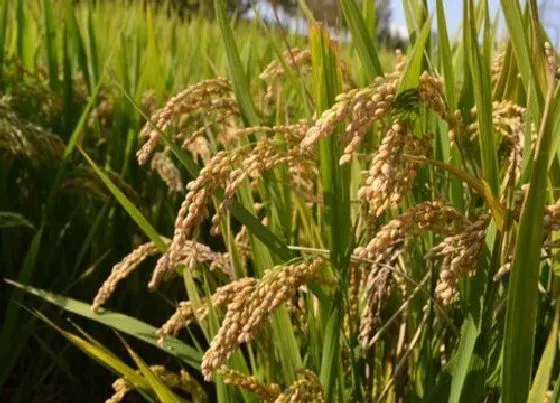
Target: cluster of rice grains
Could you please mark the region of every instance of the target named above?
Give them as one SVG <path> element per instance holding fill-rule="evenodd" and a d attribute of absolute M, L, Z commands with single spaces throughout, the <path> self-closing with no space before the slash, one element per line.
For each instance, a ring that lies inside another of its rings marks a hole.
<path fill-rule="evenodd" d="M 277 383 L 265 384 L 258 381 L 255 376 L 250 376 L 223 366 L 218 372 L 223 377 L 224 383 L 255 393 L 264 403 L 297 403 L 301 402 L 312 403 L 324 403 L 325 401 L 323 390 L 319 379 L 315 373 L 306 369 L 301 369 L 297 371 L 301 377 L 283 390 Z"/>
<path fill-rule="evenodd" d="M 216 78 L 203 81 L 193 85 L 175 95 L 160 109 L 155 112 L 139 134 L 148 139 L 136 154 L 140 165 L 145 164 L 161 140 L 161 134 L 173 129 L 175 139 L 181 139 L 188 141 L 191 136 L 186 133 L 194 127 L 199 127 L 210 121 L 217 124 L 228 124 L 228 119 L 239 115 L 239 108 L 233 94 L 228 81 L 221 78 Z"/>
<path fill-rule="evenodd" d="M 265 272 L 264 276 L 255 283 L 250 283 L 234 297 L 233 301 L 227 305 L 227 312 L 219 331 L 212 341 L 210 347 L 203 356 L 202 373 L 206 380 L 210 380 L 214 372 L 224 364 L 241 343 L 247 343 L 252 340 L 263 323 L 276 308 L 294 295 L 298 287 L 307 284 L 313 277 L 324 263 L 324 259 L 319 257 L 312 260 L 271 269 Z"/>
<path fill-rule="evenodd" d="M 462 215 L 450 206 L 438 201 L 420 203 L 384 225 L 365 247 L 359 247 L 355 249 L 353 254 L 355 263 L 363 264 L 364 268 L 363 303 L 363 308 L 360 326 L 360 340 L 365 349 L 371 345 L 370 338 L 373 328 L 378 322 L 380 305 L 388 290 L 391 273 L 389 269 L 404 251 L 408 240 L 415 239 L 424 232 L 429 231 L 441 234 L 447 234 L 462 226 L 464 219 Z M 375 309 L 377 314 L 373 315 Z"/>
<path fill-rule="evenodd" d="M 200 384 L 185 370 L 181 370 L 179 374 L 168 370 L 162 365 L 153 365 L 148 368 L 163 384 L 169 388 L 179 391 L 188 393 L 195 401 L 199 401 L 202 399 L 207 400 L 206 393 Z M 106 400 L 106 403 L 117 403 L 124 400 L 128 392 L 135 389 L 135 386 L 130 382 L 123 378 L 118 378 L 112 385 L 114 393 L 110 398 Z"/>

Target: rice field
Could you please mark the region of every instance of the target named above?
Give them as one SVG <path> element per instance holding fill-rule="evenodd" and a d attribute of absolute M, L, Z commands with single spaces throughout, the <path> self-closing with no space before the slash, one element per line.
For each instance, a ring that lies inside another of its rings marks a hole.
<path fill-rule="evenodd" d="M 351 40 L 338 42 L 301 1 L 300 12 L 307 20 L 308 34 L 298 35 L 261 21 L 228 14 L 223 0 L 215 1 L 189 19 L 141 3 L 2 0 L 0 4 L 0 263 L 2 271 L 0 350 L 0 396 L 7 401 L 294 402 L 557 402 L 560 396 L 558 255 L 560 223 L 560 72 L 557 55 L 540 21 L 536 1 L 501 0 L 502 30 L 486 1 L 462 1 L 463 19 L 459 35 L 448 31 L 443 2 L 404 1 L 410 39 L 405 49 L 387 50 L 378 43 L 375 2 L 337 1 Z"/>

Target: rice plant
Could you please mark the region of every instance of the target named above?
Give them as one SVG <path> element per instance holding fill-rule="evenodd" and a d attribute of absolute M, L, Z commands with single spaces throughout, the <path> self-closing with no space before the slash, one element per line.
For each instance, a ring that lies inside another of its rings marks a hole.
<path fill-rule="evenodd" d="M 213 0 L 225 70 L 179 89 L 174 80 L 162 86 L 160 62 L 133 85 L 125 62 L 122 75 L 102 75 L 80 60 L 79 41 L 75 55 L 89 88 L 82 114 L 73 120 L 66 105 L 61 129 L 73 128 L 57 142 L 62 166 L 76 159 L 119 206 L 114 210 L 127 214 L 136 227 L 120 234 L 144 239 L 117 260 L 89 304 L 36 287 L 32 275 L 9 282 L 20 299 L 22 291 L 133 338 L 116 337 L 128 353 L 129 359 L 114 352 L 76 324 L 73 332 L 34 308 L 32 315 L 117 375 L 109 402 L 120 402 L 131 392 L 159 401 L 282 402 L 409 401 L 557 401 L 560 389 L 558 359 L 557 249 L 560 221 L 558 141 L 560 91 L 557 56 L 539 20 L 536 2 L 501 1 L 507 35 L 501 40 L 487 3 L 464 0 L 461 41 L 450 42 L 442 0 L 430 11 L 424 2 L 406 2 L 411 43 L 387 63 L 370 32 L 376 18 L 365 1 L 361 10 L 355 0 L 338 0 L 353 41 L 347 44 L 334 42 L 328 29 L 307 13 L 309 37 L 271 36 L 266 46 L 268 64 L 242 50 L 222 0 Z M 110 311 L 114 299 L 129 288 L 130 277 L 140 275 L 147 286 L 135 295 L 139 304 L 149 290 L 175 306 L 151 310 L 157 320 Z M 7 131 L 0 143 L 11 155 L 36 153 L 35 136 L 46 142 L 53 135 L 29 129 L 6 112 Z M 138 119 L 128 129 L 125 143 L 102 132 L 115 127 L 98 93 L 100 88 L 121 93 L 122 108 Z M 165 362 L 145 362 L 129 343 L 135 338 L 161 349 Z M 157 54 L 151 13 L 147 12 L 148 60 Z M 65 171 L 66 188 L 81 185 L 79 169 Z M 251 25 L 253 38 L 271 29 L 257 19 Z M 155 89 L 140 100 L 138 85 L 153 80 Z M 148 101 L 160 91 L 172 93 L 159 107 Z M 106 154 L 89 142 L 94 138 L 111 142 Z M 146 204 L 155 190 L 167 192 L 152 206 Z M 68 29 L 81 29 L 77 19 L 69 18 Z M 45 25 L 52 18 L 53 6 L 45 9 Z M 133 169 L 153 184 L 126 174 Z M 88 116 L 97 132 L 87 136 Z M 51 74 L 50 85 L 56 87 L 58 74 Z M 150 276 L 139 269 L 152 264 Z M 84 11 L 89 22 L 94 5 Z M 63 40 L 63 61 L 69 56 Z M 429 36 L 437 28 L 436 44 Z M 51 186 L 64 188 L 56 178 Z"/>

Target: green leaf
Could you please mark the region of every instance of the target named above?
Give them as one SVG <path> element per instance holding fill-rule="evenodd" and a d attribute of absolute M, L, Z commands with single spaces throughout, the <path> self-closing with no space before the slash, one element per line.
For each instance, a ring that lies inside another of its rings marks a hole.
<path fill-rule="evenodd" d="M 155 393 L 161 402 L 170 403 L 178 403 L 183 401 L 158 378 L 157 378 L 149 368 L 147 364 L 143 361 L 137 353 L 133 351 L 131 347 L 122 339 L 129 354 L 136 364 L 147 381 L 151 388 Z"/>
<path fill-rule="evenodd" d="M 501 0 L 502 9 L 508 29 L 519 72 L 521 76 L 523 84 L 527 93 L 532 92 L 536 108 L 534 111 L 537 116 L 540 116 L 544 103 L 544 97 L 541 89 L 536 87 L 535 78 L 537 75 L 537 69 L 531 56 L 529 39 L 525 30 L 526 25 L 522 15 L 520 5 L 517 0 Z"/>
<path fill-rule="evenodd" d="M 7 228 L 11 228 L 22 227 L 30 229 L 34 229 L 34 225 L 21 214 L 13 212 L 0 211 L 0 229 Z"/>
<path fill-rule="evenodd" d="M 65 5 L 66 22 L 68 25 L 68 32 L 70 36 L 74 51 L 73 54 L 77 55 L 78 64 L 81 72 L 88 87 L 89 91 L 93 90 L 92 84 L 90 78 L 87 54 L 80 30 L 79 25 L 74 12 L 74 6 L 71 0 L 66 0 Z"/>
<path fill-rule="evenodd" d="M 530 403 L 540 403 L 545 401 L 545 395 L 547 391 L 556 357 L 558 340 L 558 325 L 560 309 L 557 305 L 556 313 L 551 331 L 550 331 L 547 342 L 538 367 L 533 384 L 530 390 L 529 396 L 527 401 Z"/>
<path fill-rule="evenodd" d="M 126 315 L 109 311 L 102 308 L 98 313 L 92 313 L 90 305 L 71 298 L 51 293 L 47 291 L 10 280 L 4 280 L 9 284 L 23 290 L 28 293 L 36 296 L 67 311 L 89 319 L 110 327 L 123 333 L 128 334 L 156 347 L 168 353 L 173 355 L 193 368 L 199 370 L 202 357 L 201 353 L 173 337 L 167 337 L 163 343 L 159 343 L 156 334 L 157 329 L 153 326 Z"/>
<path fill-rule="evenodd" d="M 252 126 L 258 126 L 260 122 L 260 118 L 254 105 L 250 91 L 248 80 L 242 66 L 232 30 L 228 20 L 224 0 L 214 0 L 214 7 L 221 34 L 228 60 L 228 64 L 230 77 L 242 115 L 248 124 Z"/>
<path fill-rule="evenodd" d="M 400 84 L 399 91 L 400 94 L 406 90 L 416 88 L 418 87 L 424 57 L 424 53 L 426 50 L 426 46 L 428 43 L 428 39 L 431 32 L 431 18 L 428 18 L 425 23 L 420 33 L 418 40 L 416 41 Z"/>
<path fill-rule="evenodd" d="M 164 252 L 167 250 L 167 246 L 157 232 L 142 214 L 134 204 L 130 202 L 124 193 L 115 185 L 114 185 L 110 179 L 80 147 L 78 147 L 80 152 L 116 199 L 147 236 L 153 241 L 160 251 Z"/>
<path fill-rule="evenodd" d="M 479 138 L 483 172 L 485 180 L 489 183 L 491 190 L 496 197 L 499 192 L 499 173 L 497 155 L 497 149 L 493 127 L 492 114 L 492 102 L 491 79 L 488 63 L 480 52 L 475 28 L 474 13 L 472 6 L 472 2 L 469 2 L 470 6 L 469 11 L 469 22 L 468 27 L 470 34 L 470 41 L 471 47 L 469 51 L 470 57 L 476 107 L 480 133 Z"/>
<path fill-rule="evenodd" d="M 511 271 L 508 295 L 504 342 L 502 384 L 502 402 L 507 403 L 527 400 L 531 380 L 538 302 L 538 280 L 540 268 L 540 255 L 547 181 L 548 162 L 553 133 L 553 124 L 560 91 L 560 85 L 553 91 L 549 89 L 543 120 L 536 147 L 536 154 L 528 191 L 521 211 L 518 234 Z"/>
<path fill-rule="evenodd" d="M 1 7 L 0 12 L 0 78 L 2 75 L 4 67 L 4 62 L 6 49 L 6 40 L 8 24 L 8 20 L 9 6 L 10 0 L 4 0 Z"/>
<path fill-rule="evenodd" d="M 350 197 L 349 193 L 350 173 L 348 165 L 340 166 L 339 161 L 342 151 L 339 146 L 340 130 L 337 130 L 335 135 L 319 140 L 320 169 L 323 192 L 324 207 L 322 212 L 332 265 L 339 279 L 339 290 L 325 313 L 327 318 L 324 328 L 325 335 L 320 372 L 320 379 L 324 387 L 326 401 L 333 401 L 336 381 L 339 385 L 339 393 L 343 392 L 344 383 L 338 370 L 342 360 L 341 353 L 340 324 L 342 319 L 344 294 L 340 291 L 346 288 L 349 259 L 348 258 L 352 235 L 350 219 Z M 338 74 L 329 36 L 318 23 L 311 26 L 310 40 L 311 44 L 314 99 L 318 114 L 332 106 L 339 89 Z"/>
<path fill-rule="evenodd" d="M 349 28 L 352 35 L 352 44 L 356 47 L 362 64 L 363 70 L 369 82 L 372 82 L 375 77 L 384 75 L 379 59 L 378 53 L 358 6 L 354 0 L 338 0 L 338 3 L 343 13 Z"/>
<path fill-rule="evenodd" d="M 56 34 L 54 13 L 52 0 L 44 0 L 43 3 L 44 20 L 45 30 L 45 43 L 49 76 L 49 82 L 51 90 L 55 90 L 59 88 L 58 66 L 58 60 L 56 50 Z"/>
<path fill-rule="evenodd" d="M 150 401 L 148 393 L 151 390 L 150 383 L 136 371 L 130 367 L 104 346 L 82 330 L 78 328 L 80 332 L 85 338 L 64 330 L 59 327 L 40 312 L 33 311 L 33 315 L 49 325 L 86 354 L 128 382 L 142 395 Z"/>

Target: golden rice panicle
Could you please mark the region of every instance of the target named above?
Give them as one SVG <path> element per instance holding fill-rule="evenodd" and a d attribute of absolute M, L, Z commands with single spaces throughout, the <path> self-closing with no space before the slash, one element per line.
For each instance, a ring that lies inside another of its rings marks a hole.
<path fill-rule="evenodd" d="M 426 70 L 421 74 L 418 90 L 419 99 L 423 102 L 428 103 L 435 112 L 442 117 L 446 118 L 448 114 L 448 110 L 443 93 L 443 82 L 441 78 L 431 76 Z"/>
<path fill-rule="evenodd" d="M 232 96 L 232 92 L 228 80 L 221 78 L 216 78 L 199 82 L 180 92 L 170 99 L 169 99 L 164 107 L 156 111 L 140 132 L 140 136 L 148 138 L 146 142 L 137 153 L 138 162 L 141 166 L 146 163 L 148 159 L 155 149 L 160 139 L 160 133 L 174 127 L 182 120 L 195 111 L 202 109 L 209 111 L 213 109 L 239 110 Z"/>
<path fill-rule="evenodd" d="M 159 380 L 169 388 L 183 391 L 189 393 L 190 395 L 199 399 L 206 398 L 206 393 L 200 384 L 194 379 L 190 375 L 187 371 L 181 370 L 179 374 L 168 370 L 162 365 L 150 365 L 149 369 Z M 125 397 L 127 393 L 135 388 L 133 384 L 123 378 L 119 378 L 112 383 L 114 393 L 110 398 L 106 400 L 106 403 L 117 403 L 122 401 Z"/>
<path fill-rule="evenodd" d="M 373 158 L 366 182 L 359 190 L 358 195 L 369 207 L 369 213 L 376 218 L 382 215 L 386 210 L 399 204 L 403 198 L 412 186 L 418 170 L 418 165 L 408 161 L 402 154 L 427 155 L 428 151 L 428 145 L 426 141 L 410 134 L 411 128 L 401 120 L 396 119 L 385 135 L 377 152 Z"/>
<path fill-rule="evenodd" d="M 275 90 L 280 79 L 285 76 L 286 71 L 283 63 L 278 60 L 273 60 L 259 75 L 259 79 L 264 81 L 266 84 L 266 89 L 265 100 L 269 102 L 274 99 Z M 286 65 L 290 68 L 296 70 L 301 74 L 310 71 L 311 67 L 311 52 L 308 50 L 304 50 L 297 48 L 292 48 L 283 53 L 282 57 Z"/>
<path fill-rule="evenodd" d="M 368 268 L 363 275 L 364 282 L 362 298 L 364 302 L 361 315 L 359 340 L 366 350 L 371 344 L 372 331 L 378 320 L 378 314 L 382 301 L 389 290 L 390 272 L 389 267 L 405 249 L 407 241 L 424 232 L 429 231 L 446 234 L 453 230 L 455 226 L 463 224 L 464 218 L 458 211 L 440 201 L 431 201 L 416 205 L 382 227 L 365 247 L 354 248 L 353 254 L 354 262 L 365 263 Z"/>
<path fill-rule="evenodd" d="M 323 389 L 320 381 L 317 375 L 309 369 L 301 369 L 298 371 L 304 378 L 295 381 L 277 397 L 274 403 L 325 403 L 325 399 Z"/>
<path fill-rule="evenodd" d="M 341 165 L 349 162 L 352 156 L 358 149 L 362 142 L 364 137 L 374 121 L 386 116 L 390 111 L 396 95 L 396 82 L 388 82 L 376 88 L 376 94 L 365 100 L 358 101 L 352 108 L 352 121 L 346 128 L 346 132 L 344 142 L 347 144 L 339 161 Z"/>
<path fill-rule="evenodd" d="M 167 186 L 171 192 L 182 192 L 184 188 L 180 172 L 171 159 L 167 152 L 162 152 L 154 154 L 151 161 L 151 166 L 152 170 L 158 174 Z"/>
<path fill-rule="evenodd" d="M 232 170 L 227 180 L 227 185 L 224 194 L 224 198 L 220 205 L 216 214 L 212 219 L 212 234 L 218 234 L 220 218 L 226 211 L 229 207 L 237 191 L 244 182 L 248 179 L 259 180 L 265 172 L 269 171 L 280 165 L 286 165 L 289 167 L 301 167 L 315 166 L 315 160 L 313 155 L 309 151 L 303 150 L 296 146 L 289 146 L 285 151 L 280 148 L 278 144 L 266 138 L 258 141 L 255 146 L 247 156 L 241 162 L 238 168 Z"/>
<path fill-rule="evenodd" d="M 256 279 L 247 277 L 237 280 L 218 288 L 214 294 L 210 297 L 209 301 L 203 302 L 196 310 L 190 301 L 180 302 L 176 309 L 175 313 L 156 331 L 160 342 L 162 342 L 166 336 L 176 336 L 180 331 L 194 321 L 200 321 L 206 318 L 210 310 L 209 303 L 213 309 L 225 307 L 232 302 L 238 293 L 253 289 L 257 281 Z"/>
<path fill-rule="evenodd" d="M 282 57 L 288 67 L 293 68 L 299 68 L 311 65 L 311 52 L 308 50 L 304 50 L 297 48 L 294 48 L 287 50 L 283 53 Z M 267 66 L 259 75 L 259 79 L 268 82 L 274 81 L 285 74 L 285 69 L 283 64 L 279 60 L 275 60 L 270 63 Z"/>
<path fill-rule="evenodd" d="M 268 270 L 255 286 L 240 291 L 233 301 L 228 305 L 226 316 L 218 333 L 211 342 L 210 347 L 203 356 L 202 366 L 202 374 L 206 380 L 210 380 L 214 372 L 224 364 L 241 343 L 247 343 L 251 341 L 262 324 L 277 307 L 293 296 L 298 288 L 307 283 L 324 263 L 324 259 L 319 257 L 313 260 Z"/>
<path fill-rule="evenodd" d="M 173 263 L 181 261 L 180 256 L 184 255 L 184 250 L 189 247 L 188 243 L 188 239 L 208 215 L 208 204 L 213 193 L 218 189 L 224 187 L 232 167 L 238 162 L 239 158 L 238 154 L 232 154 L 222 151 L 213 157 L 205 167 L 200 172 L 198 177 L 187 185 L 187 193 L 177 215 L 175 222 L 174 236 L 170 247 L 167 253 L 158 260 L 154 272 L 154 276 L 151 281 L 149 287 L 153 289 L 173 268 Z"/>
<path fill-rule="evenodd" d="M 106 403 L 118 403 L 122 401 L 125 397 L 128 392 L 134 389 L 133 385 L 125 380 L 124 378 L 118 378 L 112 383 L 112 387 L 114 391 L 113 395 L 106 399 Z"/>
<path fill-rule="evenodd" d="M 19 117 L 8 107 L 0 104 L 0 152 L 5 151 L 9 154 L 16 156 L 23 156 L 34 162 L 45 163 L 51 163 L 60 159 L 64 151 L 65 144 L 60 137 Z"/>
<path fill-rule="evenodd" d="M 436 296 L 445 304 L 450 304 L 457 298 L 457 282 L 460 276 L 472 272 L 478 263 L 489 223 L 489 214 L 482 214 L 473 222 L 469 225 L 465 227 L 463 231 L 456 235 L 447 237 L 438 245 L 430 250 L 427 256 L 428 259 L 442 259 L 442 264 L 439 278 L 436 285 L 435 292 Z"/>
<path fill-rule="evenodd" d="M 183 391 L 200 398 L 206 397 L 206 393 L 200 384 L 186 371 L 182 369 L 179 374 L 168 370 L 162 365 L 154 365 L 149 368 L 167 387 L 174 389 Z"/>
<path fill-rule="evenodd" d="M 373 344 L 372 336 L 374 328 L 381 323 L 380 315 L 382 304 L 385 299 L 391 292 L 391 272 L 387 266 L 383 266 L 370 271 L 366 283 L 364 294 L 363 307 L 359 324 L 359 333 L 358 338 L 363 349 L 367 351 Z"/>
<path fill-rule="evenodd" d="M 545 206 L 544 225 L 545 231 L 549 232 L 552 231 L 556 231 L 560 230 L 560 200 L 555 203 L 550 205 Z"/>
<path fill-rule="evenodd" d="M 371 239 L 365 247 L 359 247 L 354 250 L 354 257 L 358 259 L 368 259 L 377 262 L 388 262 L 392 260 L 395 253 L 403 247 L 405 241 L 425 231 L 432 231 L 440 233 L 447 233 L 451 230 L 455 224 L 461 224 L 463 221 L 463 216 L 452 207 L 440 201 L 428 201 L 416 205 L 388 223 L 379 230 L 373 239 Z"/>
<path fill-rule="evenodd" d="M 344 141 L 347 145 L 339 163 L 343 164 L 349 162 L 351 155 L 355 152 L 372 123 L 389 115 L 392 110 L 399 80 L 402 74 L 402 66 L 399 62 L 396 70 L 384 77 L 377 77 L 371 85 L 365 88 L 351 90 L 338 95 L 335 99 L 335 104 L 329 109 L 324 111 L 321 116 L 307 132 L 301 143 L 301 147 L 306 148 L 312 147 L 319 139 L 331 136 L 337 125 L 343 123 L 346 119 L 351 119 L 351 123 L 347 127 Z"/>
<path fill-rule="evenodd" d="M 504 186 L 516 182 L 520 174 L 520 167 L 524 151 L 525 133 L 525 124 L 524 120 L 525 112 L 525 108 L 521 107 L 509 100 L 500 100 L 492 102 L 492 123 L 493 129 L 501 139 L 501 147 L 506 151 L 508 160 L 507 166 L 502 184 Z M 479 121 L 477 120 L 467 127 L 468 134 L 472 138 L 479 135 Z M 474 116 L 478 112 L 474 106 L 471 111 Z M 536 132 L 531 135 L 533 143 L 536 139 Z"/>
<path fill-rule="evenodd" d="M 259 382 L 255 376 L 251 376 L 235 370 L 223 366 L 218 370 L 218 374 L 222 376 L 224 383 L 231 386 L 249 391 L 255 393 L 263 402 L 268 403 L 274 402 L 281 392 L 280 386 L 276 383 L 266 384 Z"/>
<path fill-rule="evenodd" d="M 346 145 L 338 164 L 342 165 L 350 162 L 353 154 L 357 152 L 359 147 L 373 122 L 386 116 L 391 112 L 396 96 L 398 82 L 402 75 L 406 66 L 406 59 L 398 49 L 395 54 L 396 60 L 396 64 L 395 69 L 383 78 L 378 78 L 373 82 L 377 84 L 372 95 L 368 98 L 367 91 L 362 94 L 359 93 L 352 107 L 352 121 L 346 128 L 346 133 L 343 141 Z"/>
<path fill-rule="evenodd" d="M 355 262 L 351 262 L 349 269 L 348 301 L 347 311 L 345 317 L 345 333 L 350 334 L 358 321 L 359 317 L 360 296 L 361 272 L 359 265 Z"/>
<path fill-rule="evenodd" d="M 492 60 L 491 67 L 491 80 L 493 85 L 494 85 L 498 82 L 503 66 L 505 57 L 505 53 L 506 52 L 502 51 Z"/>
<path fill-rule="evenodd" d="M 201 134 L 195 133 L 187 138 L 186 138 L 182 145 L 182 148 L 188 151 L 192 155 L 195 160 L 195 162 L 203 165 L 207 165 L 212 156 L 212 152 L 210 148 L 210 144 L 207 138 Z M 206 130 L 206 127 L 202 128 Z"/>
<path fill-rule="evenodd" d="M 396 93 L 396 84 L 392 83 L 386 83 L 379 79 L 379 85 L 369 87 L 359 90 L 353 90 L 336 98 L 336 102 L 332 109 L 326 110 L 315 124 L 307 133 L 302 142 L 302 147 L 310 147 L 320 139 L 331 135 L 338 124 L 343 122 L 346 118 L 352 118 L 353 122 L 347 128 L 347 138 L 351 139 L 349 144 L 350 148 L 345 149 L 344 155 L 351 154 L 352 150 L 357 148 L 361 139 L 374 120 L 378 120 L 388 115 L 392 107 L 392 103 Z M 360 140 L 353 140 L 356 138 Z"/>
<path fill-rule="evenodd" d="M 418 90 L 418 96 L 420 100 L 430 106 L 441 118 L 445 120 L 448 126 L 450 140 L 454 144 L 461 139 L 464 129 L 462 114 L 460 110 L 450 110 L 446 102 L 443 90 L 443 80 L 439 77 L 433 77 L 426 70 L 421 74 Z"/>
<path fill-rule="evenodd" d="M 133 251 L 112 268 L 111 273 L 99 289 L 92 303 L 92 311 L 97 312 L 100 307 L 105 304 L 110 297 L 114 293 L 119 282 L 127 277 L 146 259 L 159 253 L 160 251 L 154 242 L 150 241 L 140 246 Z M 169 240 L 164 240 L 168 243 L 169 243 Z"/>
<path fill-rule="evenodd" d="M 544 48 L 547 61 L 547 66 L 549 70 L 553 75 L 556 79 L 560 79 L 560 66 L 558 66 L 558 56 L 555 50 L 550 42 L 546 41 L 544 44 Z"/>
<path fill-rule="evenodd" d="M 219 270 L 231 278 L 233 277 L 233 272 L 228 254 L 214 251 L 204 244 L 190 240 L 185 240 L 181 245 L 181 247 L 176 249 L 173 254 L 169 253 L 174 244 L 171 244 L 169 250 L 159 259 L 153 272 L 152 277 L 148 285 L 149 289 L 153 290 L 158 287 L 161 282 L 174 274 L 173 268 L 179 265 L 183 265 L 192 270 L 197 264 L 204 263 L 208 264 L 210 270 Z"/>

